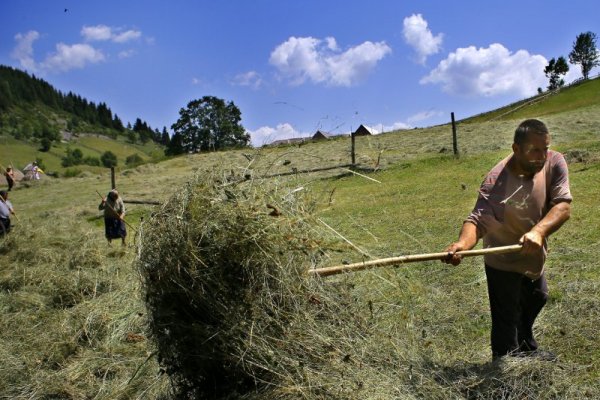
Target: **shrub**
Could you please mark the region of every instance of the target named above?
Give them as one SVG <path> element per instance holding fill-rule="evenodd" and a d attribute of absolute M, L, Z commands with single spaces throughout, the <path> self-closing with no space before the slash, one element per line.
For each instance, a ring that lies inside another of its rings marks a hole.
<path fill-rule="evenodd" d="M 81 164 L 83 160 L 83 154 L 81 150 L 76 148 L 76 149 L 67 148 L 66 153 L 66 155 L 62 158 L 61 165 L 64 167 L 68 167 Z"/>
<path fill-rule="evenodd" d="M 88 156 L 83 159 L 83 164 L 85 164 L 91 166 L 100 166 L 101 164 L 100 159 L 97 157 Z"/>
<path fill-rule="evenodd" d="M 40 151 L 44 152 L 48 152 L 51 148 L 52 144 L 52 142 L 49 138 L 45 137 L 44 136 L 41 140 L 40 145 L 41 143 Z"/>
<path fill-rule="evenodd" d="M 115 154 L 110 151 L 107 151 L 102 154 L 101 158 L 102 165 L 108 168 L 115 167 L 117 164 L 117 158 Z"/>
<path fill-rule="evenodd" d="M 125 162 L 128 167 L 134 167 L 139 165 L 143 163 L 143 159 L 136 153 L 133 154 L 127 157 Z"/>

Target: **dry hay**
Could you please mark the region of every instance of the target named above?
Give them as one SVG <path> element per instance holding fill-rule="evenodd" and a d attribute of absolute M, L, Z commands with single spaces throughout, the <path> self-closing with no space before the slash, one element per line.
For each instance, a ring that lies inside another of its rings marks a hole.
<path fill-rule="evenodd" d="M 249 398 L 270 393 L 269 398 L 314 398 L 315 393 L 328 392 L 322 381 L 312 388 L 306 376 L 317 373 L 327 365 L 326 359 L 344 352 L 342 348 L 360 337 L 363 332 L 362 321 L 353 313 L 350 297 L 341 285 L 323 285 L 319 279 L 309 277 L 306 272 L 320 264 L 324 242 L 315 228 L 304 192 L 273 185 L 259 187 L 251 181 L 239 184 L 227 184 L 209 176 L 189 184 L 174 197 L 142 227 L 144 231 L 137 264 L 142 275 L 147 307 L 151 318 L 150 331 L 158 349 L 159 361 L 169 375 L 180 398 Z M 331 338 L 346 338 L 337 345 Z"/>

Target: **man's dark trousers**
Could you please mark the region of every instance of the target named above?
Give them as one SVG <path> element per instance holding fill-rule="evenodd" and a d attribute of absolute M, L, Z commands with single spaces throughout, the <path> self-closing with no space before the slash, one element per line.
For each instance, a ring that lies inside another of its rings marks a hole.
<path fill-rule="evenodd" d="M 547 301 L 548 297 L 547 283 L 544 275 L 534 281 L 519 273 L 502 271 L 486 266 L 485 268 L 487 280 L 491 314 L 492 318 L 491 343 L 493 359 L 509 354 L 515 354 L 537 350 L 538 345 L 533 336 L 533 323 Z"/>

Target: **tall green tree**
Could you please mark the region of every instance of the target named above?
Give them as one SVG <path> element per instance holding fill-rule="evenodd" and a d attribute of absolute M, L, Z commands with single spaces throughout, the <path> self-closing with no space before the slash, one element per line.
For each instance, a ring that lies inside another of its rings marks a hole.
<path fill-rule="evenodd" d="M 583 77 L 585 79 L 589 79 L 589 73 L 593 67 L 600 65 L 599 59 L 600 55 L 596 46 L 596 37 L 595 33 L 589 31 L 584 33 L 579 34 L 573 44 L 573 49 L 569 55 L 569 61 L 573 64 L 580 64 Z"/>
<path fill-rule="evenodd" d="M 118 114 L 115 114 L 112 123 L 112 127 L 118 131 L 119 132 L 124 132 L 125 130 L 125 129 L 121 120 L 117 115 Z"/>
<path fill-rule="evenodd" d="M 113 153 L 110 151 L 106 151 L 101 155 L 101 159 L 102 165 L 108 168 L 114 167 L 117 166 L 117 156 Z"/>
<path fill-rule="evenodd" d="M 170 139 L 168 143 L 166 144 L 165 155 L 169 156 L 173 156 L 185 153 L 185 151 L 181 134 L 175 133 Z"/>
<path fill-rule="evenodd" d="M 170 137 L 167 131 L 166 127 L 163 127 L 160 143 L 166 146 L 168 146 L 170 141 Z"/>
<path fill-rule="evenodd" d="M 559 88 L 564 85 L 564 79 L 561 78 L 569 71 L 569 67 L 567 62 L 564 57 L 561 56 L 556 59 L 552 58 L 547 65 L 544 70 L 546 76 L 549 80 L 548 90 L 554 90 Z"/>
<path fill-rule="evenodd" d="M 233 147 L 247 146 L 251 138 L 241 124 L 241 112 L 233 102 L 228 102 L 213 96 L 205 96 L 200 99 L 189 102 L 186 109 L 180 109 L 180 117 L 176 123 L 171 126 L 175 134 L 180 134 L 184 151 L 194 153 L 202 151 L 216 150 Z"/>

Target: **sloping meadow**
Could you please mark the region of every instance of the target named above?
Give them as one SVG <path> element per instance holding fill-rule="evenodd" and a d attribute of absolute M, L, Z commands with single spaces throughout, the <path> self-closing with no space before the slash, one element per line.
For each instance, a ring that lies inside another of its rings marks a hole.
<path fill-rule="evenodd" d="M 449 270 L 424 279 L 422 268 L 397 274 L 394 270 L 362 276 L 350 274 L 332 278 L 322 278 L 306 273 L 311 269 L 331 264 L 330 254 L 348 252 L 348 246 L 317 222 L 316 213 L 327 200 L 327 195 L 312 192 L 294 181 L 261 180 L 260 185 L 251 180 L 214 173 L 204 175 L 187 184 L 144 224 L 137 265 L 143 281 L 142 290 L 149 316 L 150 336 L 156 348 L 159 364 L 169 377 L 177 398 L 254 399 L 357 399 L 420 398 L 435 399 L 460 398 L 477 399 L 558 398 L 567 395 L 577 398 L 596 392 L 587 383 L 573 388 L 566 376 L 578 368 L 577 364 L 556 364 L 521 359 L 474 363 L 467 359 L 487 360 L 487 318 L 485 308 L 472 293 L 461 293 L 461 280 L 480 280 L 479 272 L 471 266 L 456 273 Z M 468 355 L 457 359 L 457 348 L 467 346 L 466 340 L 474 340 Z M 383 293 L 382 281 L 401 291 Z M 451 350 L 449 360 L 444 353 L 444 346 Z"/>
<path fill-rule="evenodd" d="M 381 184 L 340 169 L 308 174 L 290 172 L 345 163 L 348 157 L 348 140 L 270 150 L 250 155 L 239 151 L 181 157 L 158 165 L 146 165 L 119 177 L 120 188 L 129 198 L 165 200 L 161 187 L 175 184 L 176 193 L 160 207 L 129 210 L 128 219 L 138 231 L 130 230 L 129 248 L 107 247 L 97 212 L 97 187 L 105 182 L 93 177 L 49 181 L 10 192 L 20 218 L 11 234 L 0 242 L 0 398 L 113 399 L 179 398 L 256 399 L 546 399 L 599 397 L 597 327 L 599 304 L 598 292 L 599 182 L 598 107 L 547 118 L 556 146 L 568 157 L 574 201 L 572 219 L 552 238 L 548 269 L 551 298 L 535 327 L 542 346 L 559 354 L 558 364 L 517 358 L 491 364 L 489 349 L 489 315 L 481 260 L 466 261 L 457 269 L 429 263 L 321 278 L 306 273 L 310 269 L 361 259 L 355 249 L 318 221 L 326 221 L 343 236 L 376 257 L 441 250 L 455 236 L 464 215 L 472 206 L 481 177 L 495 161 L 507 154 L 515 121 L 459 125 L 460 160 L 450 156 L 449 129 L 441 127 L 374 136 L 357 140 L 357 155 L 362 164 L 382 170 L 373 175 Z M 189 172 L 200 174 L 185 185 Z M 146 218 L 140 226 L 134 218 Z"/>

